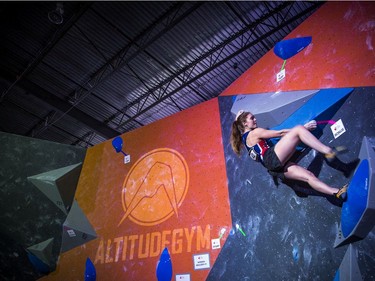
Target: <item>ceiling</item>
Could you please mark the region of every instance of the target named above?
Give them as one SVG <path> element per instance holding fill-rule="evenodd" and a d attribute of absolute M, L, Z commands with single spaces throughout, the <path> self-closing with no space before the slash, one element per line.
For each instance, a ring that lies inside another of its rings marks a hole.
<path fill-rule="evenodd" d="M 250 67 L 324 3 L 317 1 L 248 1 L 208 2 L 204 1 L 104 2 L 18 2 L 0 2 L 1 41 L 0 46 L 0 131 L 66 144 L 89 147 L 171 115 L 216 97 Z"/>

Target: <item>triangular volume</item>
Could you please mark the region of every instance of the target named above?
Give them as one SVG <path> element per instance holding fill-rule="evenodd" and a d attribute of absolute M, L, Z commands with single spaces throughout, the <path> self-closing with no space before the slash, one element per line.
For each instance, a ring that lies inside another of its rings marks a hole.
<path fill-rule="evenodd" d="M 353 245 L 354 244 L 350 244 L 344 257 L 339 268 L 338 273 L 339 279 L 337 280 L 344 281 L 350 281 L 352 280 L 359 281 L 363 280 L 360 271 L 358 264 L 357 257 L 357 251 Z"/>
<path fill-rule="evenodd" d="M 67 214 L 71 206 L 74 196 L 78 181 L 82 166 L 82 163 L 76 164 L 53 170 L 47 172 L 32 176 L 28 177 L 28 180 L 31 182 L 42 192 L 61 210 L 66 214 Z"/>
<path fill-rule="evenodd" d="M 305 123 L 313 119 L 317 121 L 326 121 L 332 118 L 345 100 L 353 90 L 353 88 L 343 88 L 339 89 L 326 89 L 320 90 L 312 97 L 305 103 L 300 107 L 291 115 L 276 127 L 272 127 L 272 129 L 277 130 L 284 128 L 291 128 L 297 125 Z"/>
<path fill-rule="evenodd" d="M 29 252 L 27 252 L 27 255 L 29 260 L 33 266 L 35 270 L 42 274 L 47 274 L 51 272 L 52 271 L 51 268 L 37 257 L 31 253 Z"/>
<path fill-rule="evenodd" d="M 53 243 L 54 238 L 49 239 L 42 242 L 31 246 L 27 248 L 27 251 L 34 255 L 44 263 L 49 266 L 51 266 L 54 264 L 52 254 Z"/>
<path fill-rule="evenodd" d="M 74 197 L 78 183 L 78 182 L 82 168 L 82 163 L 78 163 L 80 164 L 73 165 L 65 168 L 70 168 L 67 172 L 57 179 L 56 183 L 58 188 L 65 207 L 68 213 L 72 205 Z"/>
<path fill-rule="evenodd" d="M 298 91 L 288 92 L 288 94 L 278 93 L 255 94 L 249 95 L 238 95 L 235 100 L 231 109 L 231 111 L 235 116 L 239 110 L 247 109 L 251 109 L 251 113 L 255 115 L 259 123 L 260 123 L 265 127 L 273 127 L 278 125 L 286 119 L 318 92 L 318 90 L 310 90 L 306 91 Z"/>
<path fill-rule="evenodd" d="M 63 225 L 62 244 L 61 248 L 61 252 L 65 252 L 71 249 L 86 243 L 96 238 L 97 234 L 76 201 L 74 200 L 72 207 Z"/>

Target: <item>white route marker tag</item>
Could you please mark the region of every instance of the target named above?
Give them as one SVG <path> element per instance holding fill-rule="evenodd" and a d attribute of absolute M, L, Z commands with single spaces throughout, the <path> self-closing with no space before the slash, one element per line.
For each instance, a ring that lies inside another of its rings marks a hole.
<path fill-rule="evenodd" d="M 125 164 L 129 163 L 131 158 L 130 155 L 126 155 L 124 158 L 124 162 Z"/>
<path fill-rule="evenodd" d="M 277 82 L 278 82 L 284 79 L 286 75 L 286 73 L 285 68 L 283 69 L 278 73 L 276 74 Z"/>
<path fill-rule="evenodd" d="M 210 267 L 210 258 L 209 254 L 201 254 L 199 255 L 193 255 L 194 265 L 194 270 L 207 269 L 211 268 Z"/>
<path fill-rule="evenodd" d="M 176 274 L 176 281 L 191 281 L 190 274 Z"/>
<path fill-rule="evenodd" d="M 211 241 L 212 245 L 212 249 L 219 249 L 221 246 L 220 239 L 218 238 L 216 239 L 212 239 Z"/>
<path fill-rule="evenodd" d="M 341 119 L 336 122 L 336 123 L 331 126 L 331 130 L 335 139 L 342 135 L 342 134 L 346 132 L 346 130 Z"/>

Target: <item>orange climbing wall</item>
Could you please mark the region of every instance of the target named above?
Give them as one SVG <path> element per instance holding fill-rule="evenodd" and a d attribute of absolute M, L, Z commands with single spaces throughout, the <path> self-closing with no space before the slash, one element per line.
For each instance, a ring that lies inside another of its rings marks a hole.
<path fill-rule="evenodd" d="M 286 78 L 276 83 L 276 75 L 281 69 L 283 60 L 274 54 L 273 49 L 263 57 L 225 90 L 222 95 L 229 95 L 283 91 L 290 91 L 314 89 L 367 86 L 375 86 L 375 6 L 374 2 L 357 2 L 335 1 L 326 3 L 315 13 L 288 35 L 285 39 L 308 36 L 312 36 L 312 43 L 302 51 L 293 57 L 287 60 L 285 67 L 286 71 Z"/>
<path fill-rule="evenodd" d="M 165 119 L 125 134 L 122 137 L 124 143 L 123 150 L 131 156 L 131 162 L 124 165 L 124 156 L 120 153 L 116 153 L 110 140 L 89 149 L 84 163 L 76 194 L 76 200 L 97 233 L 98 238 L 61 255 L 57 270 L 41 280 L 83 280 L 86 257 L 90 258 L 97 270 L 97 280 L 156 280 L 156 266 L 162 250 L 167 247 L 171 256 L 173 268 L 173 281 L 176 274 L 190 274 L 191 280 L 205 280 L 210 268 L 194 270 L 193 255 L 209 254 L 209 266 L 213 265 L 220 249 L 212 249 L 211 240 L 219 237 L 220 229 L 225 228 L 226 232 L 220 241 L 223 246 L 231 226 L 231 222 L 224 156 L 222 145 L 218 101 L 215 99 Z M 198 268 L 205 265 L 197 263 Z"/>

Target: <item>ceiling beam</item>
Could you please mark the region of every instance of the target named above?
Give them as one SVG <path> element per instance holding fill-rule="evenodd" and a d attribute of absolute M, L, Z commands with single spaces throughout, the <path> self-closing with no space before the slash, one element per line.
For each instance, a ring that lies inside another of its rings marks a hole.
<path fill-rule="evenodd" d="M 94 118 L 82 111 L 76 108 L 68 102 L 56 96 L 42 88 L 36 84 L 26 79 L 21 80 L 17 86 L 28 92 L 37 98 L 51 106 L 64 114 L 66 114 L 71 117 L 88 127 L 93 131 L 105 138 L 108 139 L 112 138 L 121 134 L 122 133 L 108 126 L 104 123 Z M 7 74 L 8 73 L 0 72 L 3 78 L 11 81 L 12 79 L 11 75 Z"/>
<path fill-rule="evenodd" d="M 250 25 L 246 25 L 245 27 L 221 42 L 221 43 L 216 45 L 205 53 L 201 55 L 195 60 L 189 63 L 171 75 L 167 77 L 157 85 L 150 90 L 138 97 L 133 100 L 123 107 L 121 111 L 116 113 L 109 118 L 109 122 L 116 118 L 122 112 L 126 112 L 130 108 L 142 102 L 143 100 L 148 98 L 151 93 L 157 91 L 165 85 L 169 85 L 180 76 L 188 77 L 187 81 L 182 81 L 181 86 L 177 87 L 178 90 L 172 90 L 173 95 L 180 90 L 190 85 L 192 82 L 197 80 L 196 78 L 202 77 L 204 75 L 199 75 L 194 78 L 190 78 L 191 73 L 193 68 L 204 60 L 210 58 L 214 57 L 217 52 L 221 53 L 220 52 L 228 45 L 238 38 L 244 37 L 247 32 L 252 30 L 261 23 L 267 19 L 274 14 L 278 13 L 287 7 L 293 4 L 292 2 L 283 2 L 275 9 L 269 13 L 265 14 L 261 18 L 254 22 Z M 203 72 L 203 74 L 207 74 L 218 66 L 216 63 L 211 63 L 210 67 Z M 134 116 L 133 118 L 129 119 L 129 122 L 134 120 Z M 121 123 L 123 124 L 116 128 L 122 127 L 125 123 Z M 154 105 L 158 104 L 160 100 L 158 100 Z M 256 40 L 257 43 L 263 40 Z M 139 112 L 144 111 L 139 110 Z M 214 59 L 215 62 L 217 59 Z"/>
<path fill-rule="evenodd" d="M 287 26 L 295 21 L 299 19 L 306 14 L 315 10 L 322 4 L 320 3 L 312 3 L 312 5 L 289 19 L 283 22 L 273 29 L 257 37 L 257 39 L 244 45 L 236 51 L 197 75 L 162 97 L 157 101 L 133 115 L 133 117 L 125 121 L 116 127 L 119 129 L 123 128 L 123 126 L 131 122 L 136 118 L 143 114 L 157 105 L 177 93 L 181 90 L 219 66 L 230 60 L 244 51 L 255 45 L 263 40 L 267 38 L 279 30 Z M 247 26 L 238 33 L 241 35 L 252 28 L 257 26 L 260 22 L 272 15 L 281 12 L 285 8 L 289 6 L 294 4 L 294 2 L 291 3 L 287 2 L 283 2 L 278 8 L 273 10 L 272 13 L 266 15 L 258 22 L 256 22 L 249 26 Z M 124 107 L 123 112 L 128 108 L 142 101 L 145 97 L 147 98 L 150 94 L 149 90 L 146 94 L 139 97 Z M 231 38 L 225 41 L 221 45 L 229 44 L 226 42 L 234 40 Z M 210 54 L 219 47 L 216 47 L 208 53 Z M 151 90 L 155 91 L 160 85 Z M 170 77 L 165 80 L 176 78 L 174 77 Z M 186 71 L 186 67 L 180 71 Z M 161 82 L 165 84 L 165 81 Z M 203 55 L 206 56 L 207 54 Z"/>
<path fill-rule="evenodd" d="M 79 8 L 75 14 L 62 26 L 52 35 L 50 39 L 44 47 L 36 56 L 33 60 L 28 63 L 27 67 L 23 70 L 21 74 L 17 75 L 15 81 L 1 94 L 0 99 L 0 103 L 4 98 L 4 97 L 12 91 L 13 87 L 34 70 L 45 57 L 64 36 L 71 28 L 76 22 L 87 10 L 91 6 L 92 2 L 86 2 L 83 4 L 79 4 Z"/>
<path fill-rule="evenodd" d="M 144 31 L 135 38 L 119 52 L 109 60 L 95 73 L 91 77 L 84 85 L 82 85 L 72 93 L 70 94 L 70 98 L 74 103 L 78 103 L 82 101 L 104 82 L 118 72 L 125 66 L 142 52 L 146 48 L 161 37 L 176 25 L 187 17 L 201 6 L 204 2 L 177 2 L 172 8 L 162 15 Z M 153 36 L 141 45 L 136 44 L 141 38 L 149 36 L 153 30 L 157 30 L 157 34 L 152 34 Z M 183 5 L 192 5 L 180 15 L 174 13 L 178 13 Z M 132 46 L 137 46 L 137 51 L 129 55 L 127 53 Z M 160 31 L 156 28 L 161 26 L 163 27 Z M 123 112 L 119 112 L 120 115 Z M 171 15 L 173 15 L 171 20 Z"/>
<path fill-rule="evenodd" d="M 73 145 L 78 145 L 84 141 L 87 145 L 92 146 L 94 146 L 94 144 L 89 142 L 86 140 L 82 140 L 82 138 L 67 131 L 59 127 L 55 124 L 51 124 L 48 126 L 52 129 L 56 130 L 60 133 L 62 133 L 75 139 L 77 140 L 70 144 Z M 11 100 L 8 99 L 5 101 L 16 107 L 26 114 L 30 115 L 35 118 L 39 120 L 43 120 L 44 119 L 37 114 L 23 107 L 15 102 Z M 9 133 L 15 133 L 10 131 L 6 130 L 0 126 L 0 131 L 6 132 Z M 29 131 L 21 135 L 27 136 L 30 136 L 30 131 Z M 34 136 L 36 135 L 32 136 L 30 137 L 36 137 Z"/>

